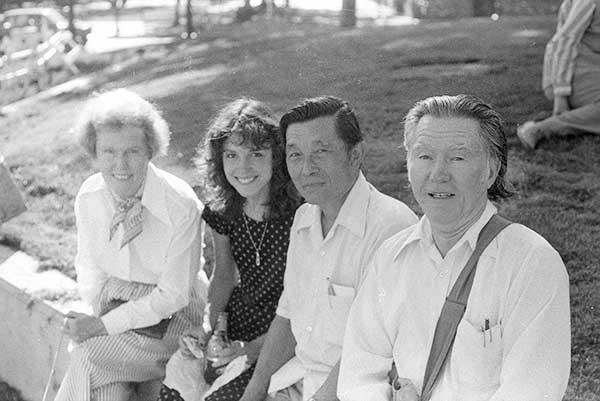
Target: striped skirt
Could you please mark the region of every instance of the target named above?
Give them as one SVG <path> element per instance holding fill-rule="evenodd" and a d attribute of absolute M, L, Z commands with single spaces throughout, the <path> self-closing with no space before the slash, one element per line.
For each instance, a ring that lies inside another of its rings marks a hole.
<path fill-rule="evenodd" d="M 184 330 L 192 326 L 201 324 L 204 306 L 204 302 L 198 289 L 194 288 L 188 305 L 174 315 L 163 339 L 156 339 L 130 331 L 118 334 L 91 338 L 75 346 L 70 354 L 70 364 L 54 401 L 114 401 L 127 398 L 127 392 L 131 392 L 131 383 L 148 381 L 164 377 L 166 364 L 169 358 L 178 349 L 178 338 Z M 154 289 L 156 285 L 132 282 L 111 278 L 104 286 L 100 296 L 100 310 L 113 299 L 135 300 L 147 295 Z"/>

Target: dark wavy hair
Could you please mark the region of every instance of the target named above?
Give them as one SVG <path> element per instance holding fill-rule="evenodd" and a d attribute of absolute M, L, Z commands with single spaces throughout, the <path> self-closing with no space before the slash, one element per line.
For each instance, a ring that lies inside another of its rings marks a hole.
<path fill-rule="evenodd" d="M 314 98 L 306 99 L 283 115 L 280 121 L 280 127 L 285 142 L 288 126 L 294 123 L 299 123 L 312 120 L 321 117 L 330 116 L 334 117 L 336 133 L 346 146 L 346 150 L 349 150 L 364 139 L 353 107 L 347 102 L 339 98 L 332 96 L 320 96 Z"/>
<path fill-rule="evenodd" d="M 207 131 L 204 145 L 199 146 L 195 162 L 201 174 L 206 178 L 208 202 L 213 210 L 218 211 L 230 218 L 241 216 L 245 199 L 236 191 L 226 178 L 223 165 L 223 150 L 226 140 L 233 135 L 239 135 L 240 140 L 237 144 L 256 149 L 272 149 L 272 177 L 270 183 L 267 219 L 276 219 L 293 214 L 301 202 L 301 198 L 291 182 L 285 161 L 285 151 L 282 137 L 275 115 L 266 104 L 249 98 L 239 98 L 227 104 L 220 109 L 212 121 Z"/>
<path fill-rule="evenodd" d="M 414 135 L 418 124 L 422 117 L 429 115 L 436 117 L 460 117 L 472 119 L 479 124 L 481 137 L 489 155 L 499 163 L 499 170 L 495 181 L 487 192 L 488 199 L 495 201 L 512 196 L 514 192 L 511 185 L 506 178 L 508 149 L 504 121 L 498 112 L 482 100 L 472 95 L 459 94 L 454 96 L 436 96 L 427 98 L 418 102 L 410 109 L 405 118 L 404 129 L 404 145 L 407 151 L 414 141 Z"/>

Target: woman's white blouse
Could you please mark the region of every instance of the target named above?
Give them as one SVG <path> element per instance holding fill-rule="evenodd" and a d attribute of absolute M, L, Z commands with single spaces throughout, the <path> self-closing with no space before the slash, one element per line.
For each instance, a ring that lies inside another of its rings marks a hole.
<path fill-rule="evenodd" d="M 115 334 L 131 329 L 153 325 L 184 307 L 188 304 L 192 286 L 197 285 L 201 256 L 202 231 L 201 216 L 203 206 L 187 183 L 149 163 L 142 199 L 144 217 L 142 233 L 120 250 L 123 229 L 121 224 L 113 240 L 109 241 L 109 227 L 115 211 L 113 199 L 101 174 L 92 175 L 82 185 L 75 201 L 75 214 L 77 222 L 77 255 L 75 261 L 78 289 L 83 300 L 90 304 L 98 315 L 98 297 L 106 280 L 110 277 L 115 277 L 128 281 L 157 285 L 149 295 L 138 300 L 125 303 L 102 317 L 103 322 L 109 334 Z"/>

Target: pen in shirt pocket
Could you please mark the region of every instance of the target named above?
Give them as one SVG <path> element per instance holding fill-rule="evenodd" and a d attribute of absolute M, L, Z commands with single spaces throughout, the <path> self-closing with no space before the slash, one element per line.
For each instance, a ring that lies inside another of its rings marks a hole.
<path fill-rule="evenodd" d="M 484 321 L 484 325 L 480 328 L 482 334 L 483 340 L 483 347 L 485 348 L 487 344 L 486 339 L 486 332 L 489 331 L 489 319 L 486 318 Z M 491 343 L 491 339 L 490 337 L 490 341 Z M 491 332 L 490 335 L 491 337 Z"/>
<path fill-rule="evenodd" d="M 336 296 L 336 293 L 334 288 L 329 277 L 327 277 L 328 287 L 328 295 L 335 296 Z"/>
<path fill-rule="evenodd" d="M 330 308 L 332 307 L 331 297 L 336 295 L 335 289 L 334 289 L 330 279 L 331 278 L 327 277 L 327 282 L 328 288 L 327 286 L 328 300 Z"/>

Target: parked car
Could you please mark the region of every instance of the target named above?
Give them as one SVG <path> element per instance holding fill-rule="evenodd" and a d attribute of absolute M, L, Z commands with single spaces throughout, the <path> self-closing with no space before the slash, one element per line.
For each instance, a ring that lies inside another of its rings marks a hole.
<path fill-rule="evenodd" d="M 85 45 L 87 38 L 91 31 L 91 27 L 87 23 L 80 21 L 74 21 L 74 35 L 69 31 L 68 20 L 56 10 L 52 8 L 35 7 L 37 8 L 21 8 L 5 11 L 1 19 L 5 31 L 9 32 L 11 39 L 22 43 L 17 47 L 31 47 L 49 40 L 52 36 L 57 35 L 68 49 L 72 46 L 68 43 L 72 40 L 81 45 Z"/>
<path fill-rule="evenodd" d="M 78 74 L 78 69 L 76 65 L 77 58 L 82 54 L 82 46 L 87 40 L 91 28 L 79 22 L 75 24 L 75 36 L 68 29 L 68 21 L 57 11 L 50 8 L 22 8 L 7 11 L 0 15 L 0 87 L 1 97 L 12 100 L 27 96 L 31 89 L 42 90 L 50 86 L 54 80 L 56 74 Z"/>

